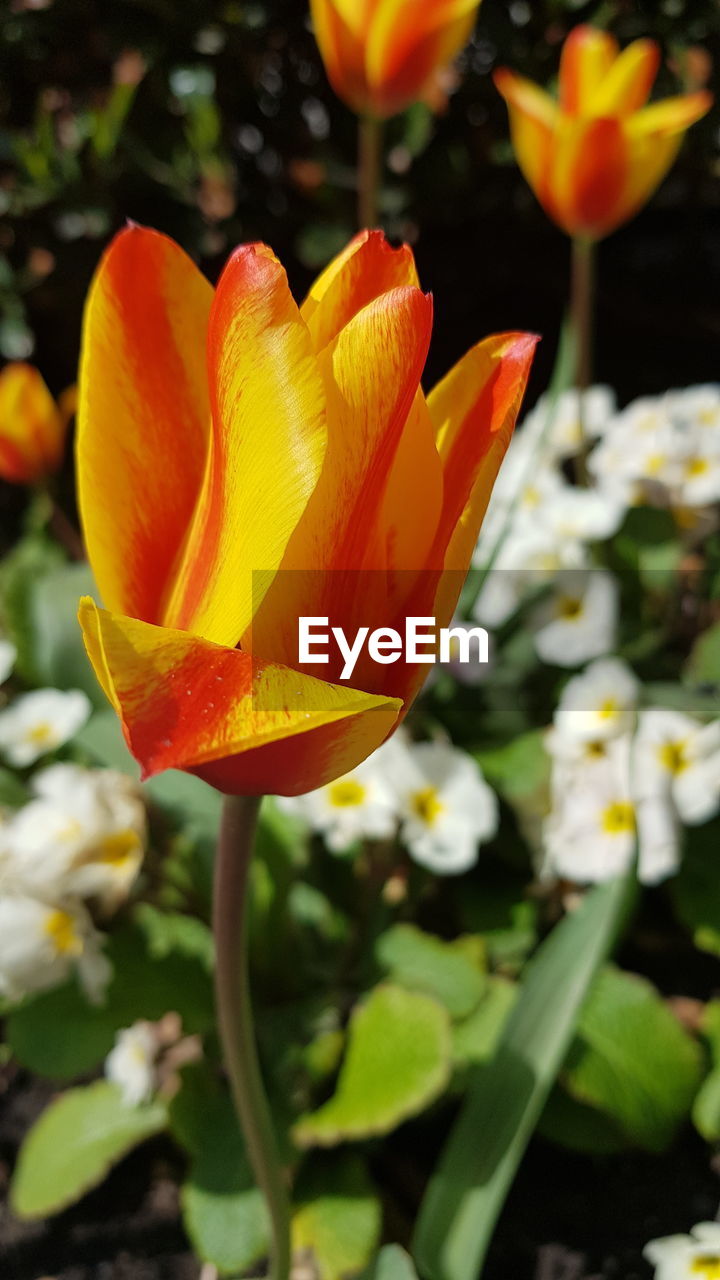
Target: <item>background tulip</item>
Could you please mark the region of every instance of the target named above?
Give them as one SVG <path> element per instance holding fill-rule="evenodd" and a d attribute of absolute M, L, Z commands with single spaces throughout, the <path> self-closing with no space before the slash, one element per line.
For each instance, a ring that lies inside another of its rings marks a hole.
<path fill-rule="evenodd" d="M 610 33 L 581 25 L 570 33 L 562 51 L 558 101 L 528 80 L 506 69 L 497 70 L 493 80 L 508 105 L 515 156 L 526 178 L 548 215 L 572 237 L 594 240 L 604 237 L 635 214 L 653 193 L 672 164 L 688 127 L 708 112 L 713 98 L 704 90 L 646 105 L 659 66 L 660 52 L 654 40 L 636 40 L 622 52 Z"/>
<path fill-rule="evenodd" d="M 380 233 L 364 233 L 327 268 L 298 310 L 278 259 L 263 245 L 243 246 L 232 255 L 215 292 L 174 242 L 152 231 L 132 227 L 119 235 L 105 254 L 90 294 L 85 323 L 78 433 L 79 499 L 88 553 L 106 610 L 84 600 L 80 615 L 90 658 L 146 776 L 167 768 L 187 768 L 229 794 L 305 792 L 354 767 L 392 732 L 428 670 L 414 665 L 358 665 L 351 686 L 336 683 L 340 672 L 326 666 L 323 680 L 298 668 L 297 615 L 328 615 L 351 636 L 359 626 L 393 626 L 408 614 L 437 614 L 439 626 L 450 619 L 525 386 L 535 341 L 527 335 L 502 335 L 475 346 L 426 399 L 419 386 L 433 323 L 431 301 L 419 290 L 411 251 L 391 249 Z"/>
<path fill-rule="evenodd" d="M 35 484 L 56 470 L 60 465 L 68 422 L 74 411 L 75 393 L 71 388 L 56 404 L 37 368 L 22 362 L 14 362 L 6 366 L 0 374 L 0 477 L 14 483 Z"/>

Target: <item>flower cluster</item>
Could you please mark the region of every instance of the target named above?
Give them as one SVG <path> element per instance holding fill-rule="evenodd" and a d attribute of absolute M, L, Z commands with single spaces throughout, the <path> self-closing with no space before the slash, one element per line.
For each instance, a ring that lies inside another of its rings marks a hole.
<path fill-rule="evenodd" d="M 555 665 L 573 667 L 614 651 L 617 635 L 619 589 L 615 575 L 595 563 L 591 546 L 614 536 L 633 505 L 658 506 L 672 510 L 680 530 L 707 529 L 715 522 L 711 505 L 720 501 L 720 386 L 707 385 L 640 399 L 618 412 L 613 392 L 602 386 L 593 387 L 581 397 L 575 390 L 563 393 L 555 405 L 543 396 L 513 439 L 493 494 L 473 560 L 477 568 L 493 565 L 476 602 L 474 616 L 487 627 L 500 627 L 541 587 L 547 592 L 527 617 L 539 658 Z M 588 460 L 591 488 L 580 488 L 566 480 L 566 463 L 580 452 L 584 444 L 592 445 Z"/>
<path fill-rule="evenodd" d="M 479 846 L 492 840 L 498 827 L 498 803 L 472 756 L 444 742 L 413 742 L 401 731 L 369 757 L 362 765 L 328 785 L 300 797 L 277 800 L 285 811 L 303 817 L 313 831 L 320 833 L 329 849 L 340 854 L 360 840 L 394 839 L 399 827 L 400 840 L 417 863 L 438 874 L 459 874 L 469 869 L 477 859 Z"/>
<path fill-rule="evenodd" d="M 655 1269 L 655 1280 L 715 1280 L 720 1273 L 720 1222 L 704 1222 L 693 1227 L 690 1235 L 676 1235 L 660 1238 L 649 1242 L 644 1249 L 644 1256 Z"/>
<path fill-rule="evenodd" d="M 720 810 L 720 720 L 706 725 L 679 711 L 657 707 L 638 708 L 640 685 L 628 666 L 615 658 L 596 661 L 566 684 L 545 743 L 552 760 L 551 811 L 543 826 L 543 873 L 582 883 L 601 882 L 627 869 L 637 848 L 639 880 L 652 885 L 672 875 L 679 867 L 681 826 L 703 823 Z"/>
<path fill-rule="evenodd" d="M 15 1002 L 28 994 L 54 986 L 75 971 L 90 1000 L 101 1000 L 111 968 L 102 950 L 103 939 L 93 920 L 111 915 L 126 898 L 139 869 L 145 847 L 146 815 L 137 785 L 128 777 L 108 769 L 92 770 L 70 763 L 55 763 L 35 773 L 29 781 L 30 800 L 19 809 L 2 813 L 0 824 L 0 995 Z M 20 696 L 0 713 L 0 746 L 8 762 L 23 768 L 69 740 L 87 719 L 90 705 L 82 692 L 46 689 Z M 12 655 L 8 653 L 7 676 Z"/>

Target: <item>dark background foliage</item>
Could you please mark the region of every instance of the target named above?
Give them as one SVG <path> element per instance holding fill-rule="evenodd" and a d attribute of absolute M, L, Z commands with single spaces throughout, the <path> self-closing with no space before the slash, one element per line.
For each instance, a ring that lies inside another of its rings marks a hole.
<path fill-rule="evenodd" d="M 128 216 L 174 235 L 215 278 L 228 251 L 239 241 L 262 237 L 282 256 L 297 291 L 354 229 L 354 119 L 327 85 L 302 0 L 16 0 L 4 3 L 0 25 L 0 355 L 35 359 L 56 389 L 74 379 L 83 297 L 103 244 Z M 715 0 L 590 4 L 569 0 L 484 0 L 474 40 L 462 60 L 462 78 L 439 118 L 419 107 L 389 126 L 389 165 L 383 201 L 387 229 L 415 242 L 425 287 L 435 292 L 437 322 L 429 375 L 441 373 L 471 341 L 503 328 L 531 328 L 545 335 L 535 377 L 536 393 L 547 378 L 566 292 L 568 247 L 564 236 L 545 219 L 514 165 L 507 139 L 506 111 L 489 78 L 493 66 L 504 62 L 545 83 L 556 73 L 560 43 L 571 26 L 586 18 L 609 24 L 623 42 L 649 32 L 662 42 L 667 62 L 657 87 L 663 93 L 710 78 L 720 50 L 720 9 Z M 715 293 L 720 261 L 718 117 L 716 110 L 690 134 L 673 174 L 645 212 L 602 247 L 597 374 L 617 386 L 622 398 L 717 376 L 720 323 Z"/>

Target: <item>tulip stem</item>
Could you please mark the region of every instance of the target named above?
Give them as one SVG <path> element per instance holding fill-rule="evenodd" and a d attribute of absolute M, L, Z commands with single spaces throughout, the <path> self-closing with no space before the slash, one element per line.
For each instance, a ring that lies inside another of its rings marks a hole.
<path fill-rule="evenodd" d="M 220 1039 L 234 1103 L 257 1184 L 265 1196 L 271 1227 L 271 1265 L 268 1280 L 288 1280 L 291 1259 L 289 1206 L 269 1107 L 262 1080 L 257 1050 L 249 988 L 248 957 L 249 874 L 260 799 L 252 797 L 227 797 L 223 808 L 215 866 L 213 923 L 216 951 L 215 993 Z"/>
<path fill-rule="evenodd" d="M 589 444 L 585 430 L 585 393 L 592 384 L 593 370 L 593 324 L 595 281 L 595 244 L 588 240 L 576 238 L 572 242 L 571 314 L 576 356 L 575 384 L 578 395 L 578 415 L 580 439 L 575 465 L 577 483 L 584 486 L 588 485 L 587 456 Z"/>
<path fill-rule="evenodd" d="M 383 130 L 381 121 L 365 115 L 358 120 L 358 220 L 360 229 L 375 228 L 378 222 L 378 194 L 381 176 L 383 148 Z"/>

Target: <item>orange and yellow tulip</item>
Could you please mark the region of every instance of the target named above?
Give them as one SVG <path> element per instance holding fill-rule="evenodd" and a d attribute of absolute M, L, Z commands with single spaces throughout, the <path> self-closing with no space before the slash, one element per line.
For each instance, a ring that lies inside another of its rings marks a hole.
<path fill-rule="evenodd" d="M 481 0 L 316 0 L 310 1 L 316 39 L 331 83 L 337 94 L 358 114 L 383 119 L 395 115 L 430 94 L 437 74 L 449 64 L 469 40 Z"/>
<path fill-rule="evenodd" d="M 44 479 L 60 467 L 68 422 L 74 411 L 75 388 L 67 390 L 56 403 L 37 368 L 23 362 L 14 362 L 5 366 L 0 375 L 0 477 L 13 483 L 34 484 Z"/>
<path fill-rule="evenodd" d="M 411 614 L 450 619 L 524 389 L 536 339 L 520 333 L 489 338 L 469 352 L 426 399 L 419 386 L 433 323 L 431 299 L 420 291 L 410 248 L 391 249 L 380 232 L 361 234 L 322 274 L 298 309 L 279 262 L 265 245 L 243 245 L 232 254 L 215 291 L 175 242 L 154 231 L 133 227 L 118 234 L 101 262 L 87 302 L 81 368 L 77 447 L 79 500 L 88 554 L 105 608 L 83 599 L 79 613 L 88 654 L 145 777 L 168 768 L 186 769 L 230 794 L 307 792 L 356 765 L 393 731 L 427 673 L 427 666 L 357 664 L 352 686 L 338 682 L 340 666 L 302 669 L 298 661 L 298 615 L 327 616 L 352 637 L 359 626 L 393 626 Z"/>
<path fill-rule="evenodd" d="M 660 53 L 655 41 L 639 39 L 620 52 L 617 41 L 608 33 L 583 24 L 573 30 L 565 42 L 561 58 L 558 102 L 530 81 L 504 68 L 495 71 L 494 82 L 508 105 L 514 151 L 523 174 L 548 215 L 570 236 L 590 241 L 601 239 L 637 213 L 655 191 L 674 161 L 687 129 L 710 109 L 712 98 L 707 91 L 698 91 L 646 105 L 659 67 Z"/>

